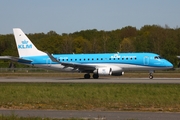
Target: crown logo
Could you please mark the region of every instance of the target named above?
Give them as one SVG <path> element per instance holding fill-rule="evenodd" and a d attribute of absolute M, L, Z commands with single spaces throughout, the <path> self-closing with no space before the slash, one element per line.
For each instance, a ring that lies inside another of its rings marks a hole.
<path fill-rule="evenodd" d="M 28 44 L 28 41 L 24 40 L 20 42 L 22 42 L 22 44 Z"/>

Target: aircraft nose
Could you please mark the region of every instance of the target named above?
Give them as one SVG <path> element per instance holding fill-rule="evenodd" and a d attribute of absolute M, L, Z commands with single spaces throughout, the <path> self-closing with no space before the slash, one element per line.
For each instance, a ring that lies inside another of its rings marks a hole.
<path fill-rule="evenodd" d="M 173 68 L 173 64 L 171 62 L 167 61 L 165 64 L 166 67 L 169 68 Z"/>

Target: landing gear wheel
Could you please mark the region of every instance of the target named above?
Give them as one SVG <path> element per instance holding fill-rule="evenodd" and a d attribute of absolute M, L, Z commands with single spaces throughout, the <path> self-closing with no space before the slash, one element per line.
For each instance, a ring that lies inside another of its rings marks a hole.
<path fill-rule="evenodd" d="M 84 77 L 84 79 L 90 79 L 90 74 L 85 74 Z"/>
<path fill-rule="evenodd" d="M 154 71 L 150 71 L 149 74 L 149 79 L 153 79 L 153 75 Z"/>
<path fill-rule="evenodd" d="M 149 78 L 152 79 L 153 79 L 153 75 L 149 75 Z"/>
<path fill-rule="evenodd" d="M 100 78 L 99 77 L 99 75 L 97 74 L 93 74 L 93 78 L 96 79 Z"/>

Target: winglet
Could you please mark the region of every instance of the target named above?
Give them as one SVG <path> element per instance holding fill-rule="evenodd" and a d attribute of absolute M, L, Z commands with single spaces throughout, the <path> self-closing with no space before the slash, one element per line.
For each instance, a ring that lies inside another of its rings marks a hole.
<path fill-rule="evenodd" d="M 53 62 L 55 62 L 62 63 L 60 62 L 50 54 L 47 52 L 46 53 Z"/>

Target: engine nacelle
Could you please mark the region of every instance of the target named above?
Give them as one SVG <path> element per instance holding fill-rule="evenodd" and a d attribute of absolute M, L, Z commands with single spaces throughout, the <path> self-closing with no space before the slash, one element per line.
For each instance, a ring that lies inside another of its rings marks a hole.
<path fill-rule="evenodd" d="M 112 76 L 120 76 L 124 75 L 124 72 L 122 71 L 114 71 L 113 73 L 112 71 Z"/>
<path fill-rule="evenodd" d="M 121 68 L 117 66 L 113 66 L 111 67 L 112 71 L 112 74 L 110 75 L 115 76 L 119 76 L 124 75 L 124 73 L 122 69 L 123 68 Z"/>
<path fill-rule="evenodd" d="M 105 68 L 99 68 L 94 71 L 95 74 L 104 75 L 111 75 L 112 73 L 112 69 L 108 67 L 103 67 Z"/>
<path fill-rule="evenodd" d="M 115 66 L 111 66 L 113 67 L 105 67 L 99 68 L 94 71 L 95 74 L 104 75 L 109 75 L 116 76 L 120 76 L 124 74 L 124 71 L 123 73 L 122 68 Z"/>

